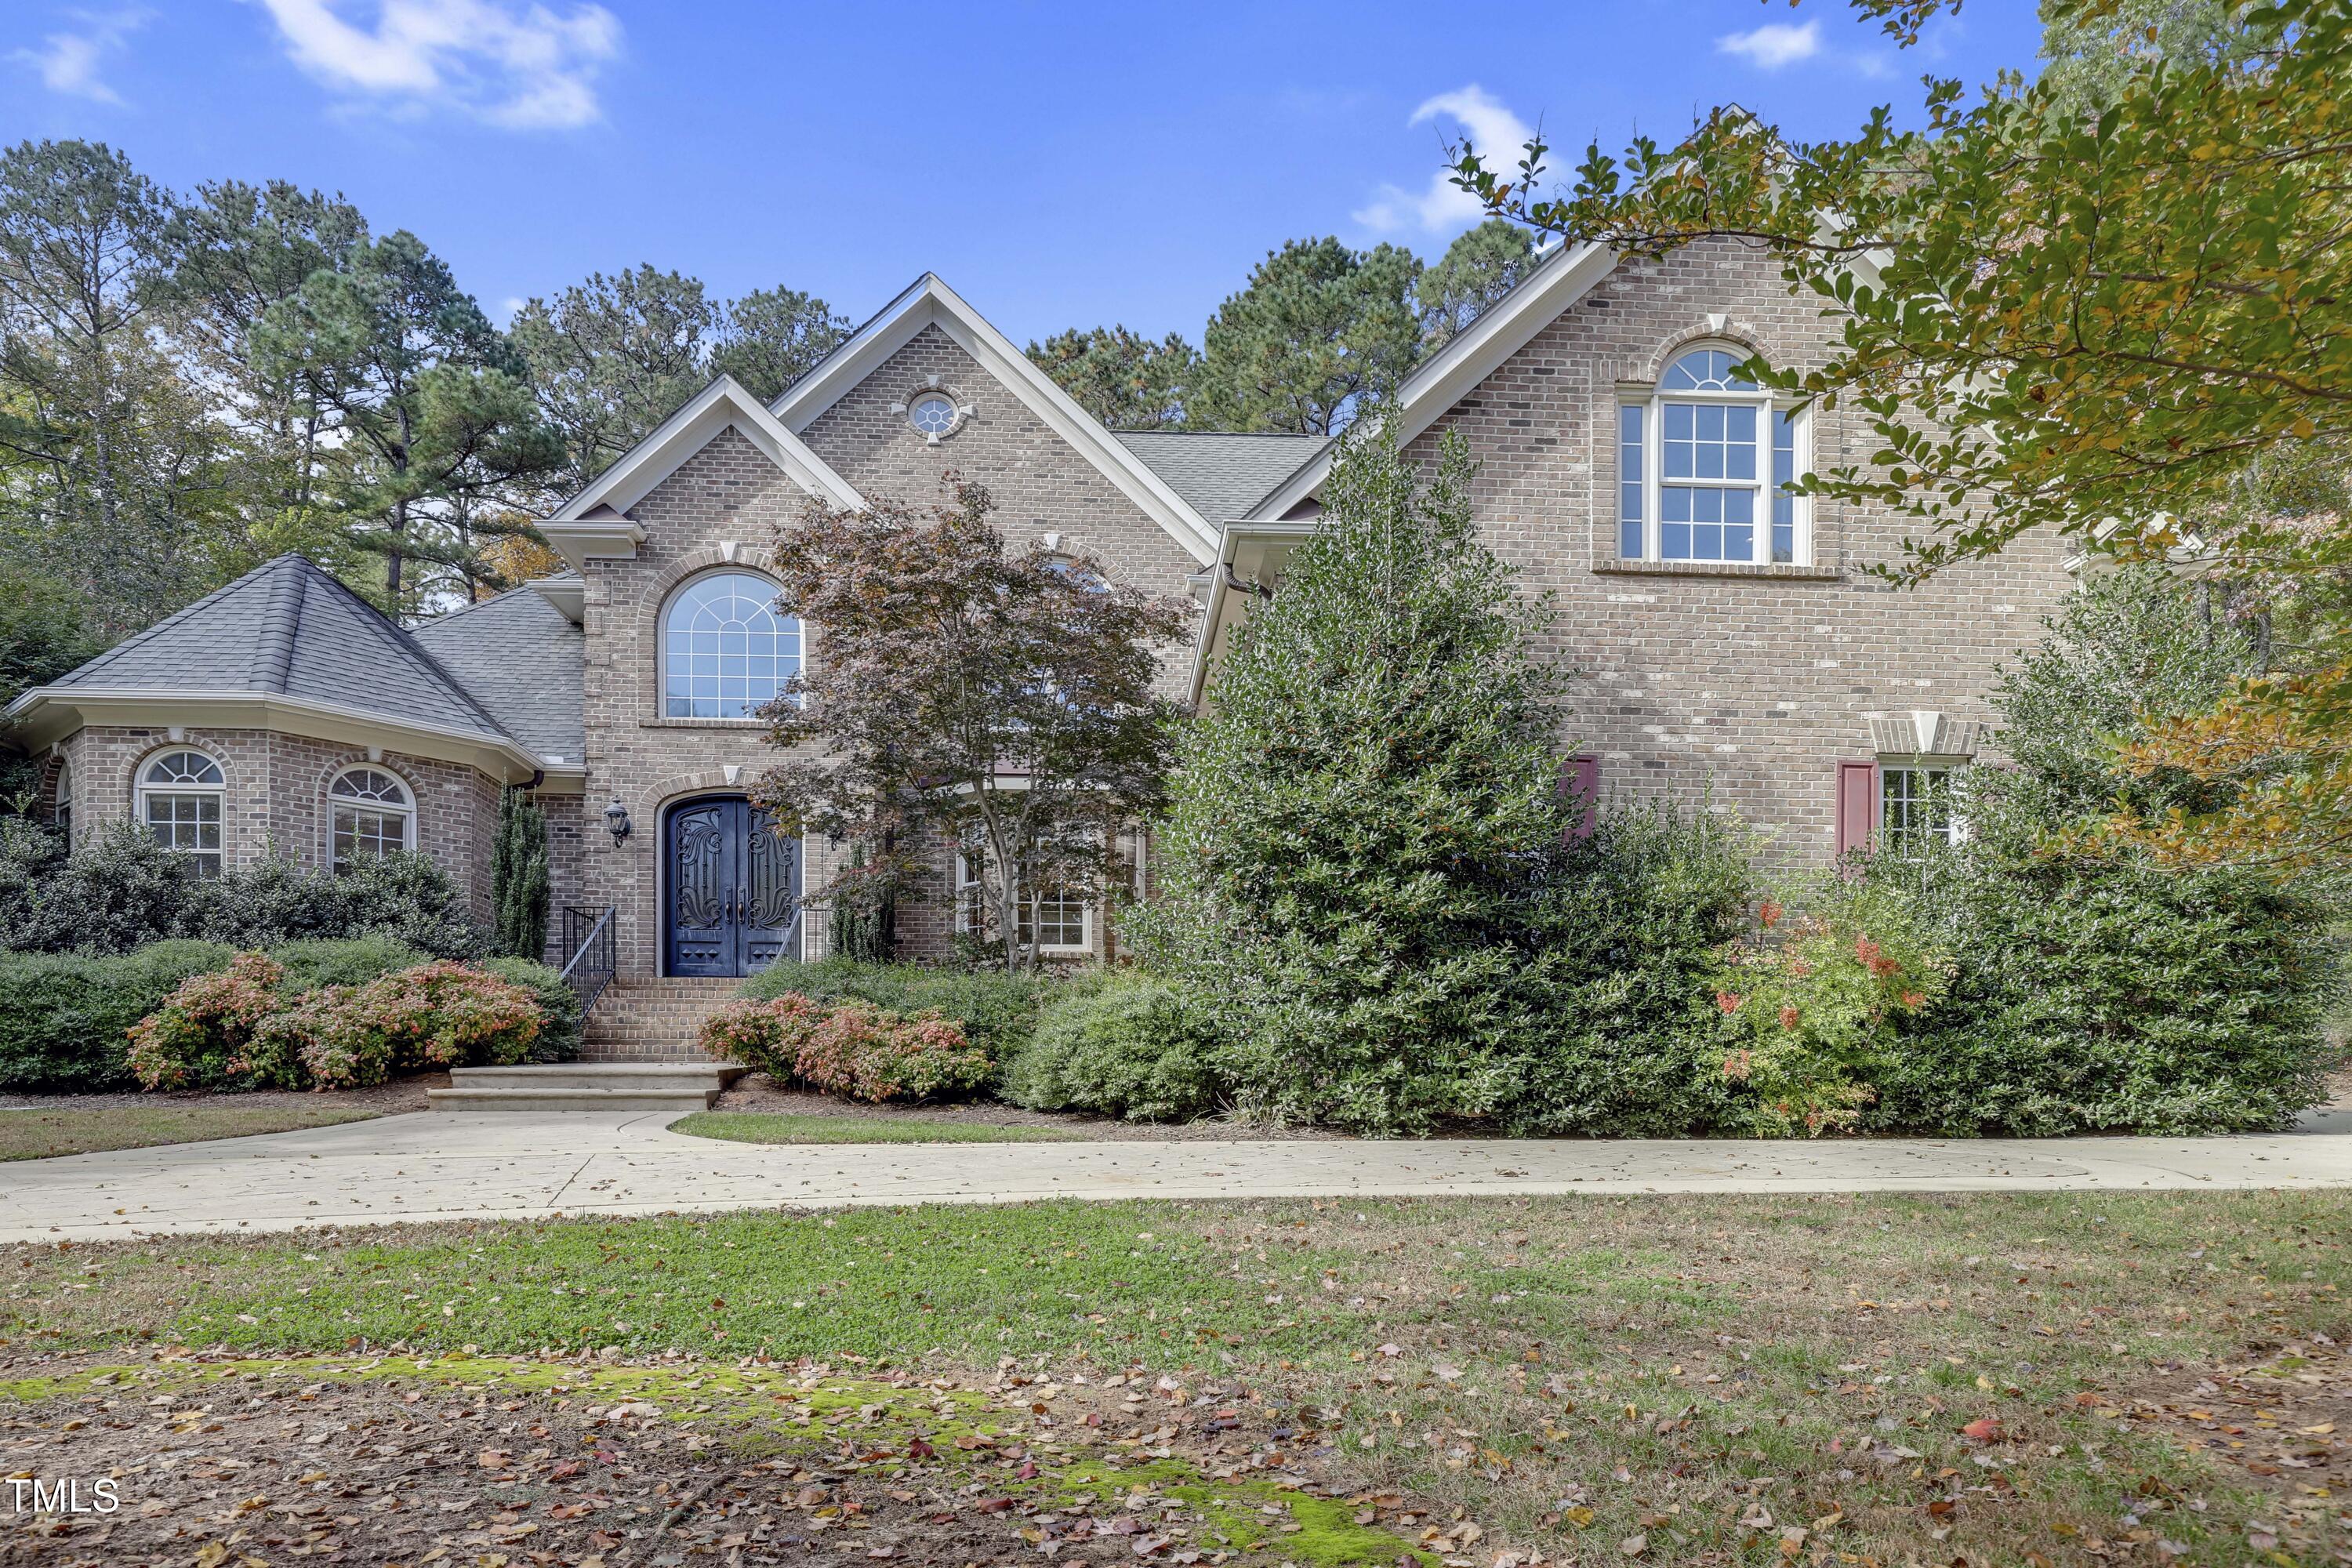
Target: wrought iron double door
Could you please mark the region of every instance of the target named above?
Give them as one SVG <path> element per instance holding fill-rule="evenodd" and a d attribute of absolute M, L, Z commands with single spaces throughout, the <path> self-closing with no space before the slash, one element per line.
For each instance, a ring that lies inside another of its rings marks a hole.
<path fill-rule="evenodd" d="M 743 976 L 761 969 L 781 954 L 797 954 L 803 870 L 800 843 L 777 833 L 770 816 L 739 796 L 694 801 L 675 808 L 668 817 L 664 847 L 667 888 L 666 936 L 667 973 L 687 976 Z"/>

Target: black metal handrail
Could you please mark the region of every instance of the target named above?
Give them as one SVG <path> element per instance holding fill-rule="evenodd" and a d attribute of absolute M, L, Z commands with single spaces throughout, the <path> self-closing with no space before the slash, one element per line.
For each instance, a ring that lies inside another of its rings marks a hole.
<path fill-rule="evenodd" d="M 582 1016 L 585 1016 L 614 976 L 616 966 L 615 910 L 612 906 L 600 909 L 567 906 L 563 910 L 563 947 L 572 954 L 561 973 L 561 978 L 572 988 L 580 1001 Z"/>

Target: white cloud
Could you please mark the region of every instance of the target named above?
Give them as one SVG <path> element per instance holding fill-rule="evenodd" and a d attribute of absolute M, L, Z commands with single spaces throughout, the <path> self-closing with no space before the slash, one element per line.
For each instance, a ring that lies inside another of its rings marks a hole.
<path fill-rule="evenodd" d="M 596 73 L 619 49 L 621 26 L 613 14 L 598 4 L 576 4 L 562 14 L 542 4 L 520 5 L 513 0 L 374 0 L 372 26 L 347 18 L 344 13 L 361 8 L 346 0 L 257 0 L 272 16 L 291 58 L 310 74 L 332 87 L 413 111 L 430 106 L 453 106 L 495 123 L 520 128 L 570 128 L 592 122 L 601 115 L 594 87 Z"/>
<path fill-rule="evenodd" d="M 1716 39 L 1717 52 L 1743 58 L 1759 68 L 1769 71 L 1811 58 L 1821 52 L 1819 21 L 1809 21 L 1800 26 L 1779 23 L 1765 24 L 1747 32 L 1726 35 Z"/>
<path fill-rule="evenodd" d="M 66 14 L 80 26 L 76 29 L 46 34 L 42 48 L 16 48 L 9 58 L 36 70 L 48 90 L 121 106 L 122 100 L 98 74 L 101 57 L 120 46 L 126 35 L 143 25 L 149 14 L 135 9 L 109 14 L 73 11 Z"/>
<path fill-rule="evenodd" d="M 1417 227 L 1434 235 L 1448 235 L 1477 223 L 1485 214 L 1477 198 L 1452 184 L 1450 169 L 1439 169 L 1419 193 L 1382 184 L 1369 205 L 1351 215 L 1357 223 L 1378 233 L 1395 233 Z M 1447 140 L 1465 140 L 1495 167 L 1515 167 L 1531 128 L 1475 83 L 1426 100 L 1409 119 L 1408 126 L 1418 126 L 1443 120 L 1458 128 L 1458 134 Z"/>

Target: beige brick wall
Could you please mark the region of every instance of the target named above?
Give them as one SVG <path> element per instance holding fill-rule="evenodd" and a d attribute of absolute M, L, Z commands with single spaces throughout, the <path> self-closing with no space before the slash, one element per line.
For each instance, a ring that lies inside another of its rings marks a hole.
<path fill-rule="evenodd" d="M 67 740 L 76 835 L 132 817 L 138 772 L 156 752 L 185 747 L 206 752 L 221 764 L 226 783 L 222 815 L 224 863 L 239 866 L 274 853 L 318 868 L 327 858 L 327 785 L 342 767 L 371 761 L 366 749 L 248 729 L 185 728 L 177 742 L 163 729 L 92 726 Z M 488 918 L 490 850 L 497 816 L 498 785 L 468 766 L 385 751 L 376 762 L 405 780 L 415 805 L 415 846 L 448 871 L 466 890 L 478 919 Z"/>
<path fill-rule="evenodd" d="M 733 430 L 712 441 L 629 510 L 646 532 L 634 561 L 590 562 L 585 593 L 587 791 L 579 803 L 583 901 L 616 907 L 624 975 L 652 975 L 660 964 L 659 857 L 665 809 L 692 795 L 743 790 L 779 758 L 756 723 L 663 720 L 658 712 L 659 611 L 680 583 L 727 563 L 766 572 L 774 532 L 795 522 L 807 504 L 800 489 Z M 926 505 L 943 499 L 942 483 L 950 471 L 984 483 L 997 501 L 995 523 L 1016 548 L 1051 532 L 1102 559 L 1114 577 L 1154 593 L 1182 594 L 1198 563 L 1081 457 L 934 326 L 926 328 L 865 382 L 814 421 L 804 434 L 812 448 L 864 495 Z M 933 898 L 899 906 L 900 949 L 912 957 L 948 954 L 950 861 L 941 853 Z M 976 412 L 939 446 L 929 445 L 889 405 L 905 402 L 935 374 Z M 616 847 L 602 828 L 601 815 L 616 795 L 629 809 L 633 837 Z M 822 880 L 841 851 L 817 840 L 804 846 L 810 885 Z M 1181 693 L 1188 658 L 1182 650 L 1164 662 L 1166 689 Z M 825 912 L 809 910 L 809 952 L 826 946 Z"/>
<path fill-rule="evenodd" d="M 1838 570 L 1827 577 L 1755 567 L 1740 574 L 1603 571 L 1616 555 L 1616 432 L 1620 382 L 1653 382 L 1677 347 L 1703 338 L 1747 342 L 1781 364 L 1818 363 L 1832 333 L 1812 300 L 1790 296 L 1771 263 L 1731 241 L 1693 246 L 1660 262 L 1628 264 L 1544 330 L 1413 444 L 1412 455 L 1432 462 L 1440 436 L 1459 430 L 1480 465 L 1475 498 L 1488 540 L 1534 589 L 1555 595 L 1554 655 L 1579 671 L 1562 738 L 1568 749 L 1599 754 L 1602 793 L 1731 805 L 1772 837 L 1778 854 L 1817 864 L 1833 854 L 1835 762 L 1871 756 L 1864 713 L 1924 709 L 1983 720 L 1995 666 L 2039 637 L 2039 622 L 2071 587 L 2059 539 L 2029 536 L 1990 563 L 1951 570 L 1921 588 L 1898 590 L 1859 571 L 1866 563 L 1899 561 L 1903 536 L 1921 531 L 1891 516 L 1820 504 L 1814 519 L 1814 562 Z M 1812 461 L 1819 469 L 1865 460 L 1877 443 L 1853 410 L 1815 411 Z"/>

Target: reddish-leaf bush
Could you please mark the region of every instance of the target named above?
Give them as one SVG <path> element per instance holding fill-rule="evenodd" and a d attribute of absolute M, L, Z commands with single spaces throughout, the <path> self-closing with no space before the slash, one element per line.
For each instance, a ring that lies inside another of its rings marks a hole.
<path fill-rule="evenodd" d="M 421 964 L 356 985 L 326 985 L 289 999 L 280 988 L 284 971 L 260 953 L 245 953 L 225 973 L 197 976 L 184 984 L 161 1010 L 131 1031 L 132 1069 L 149 1089 L 189 1087 L 344 1089 L 373 1086 L 399 1073 L 462 1065 L 505 1064 L 523 1059 L 541 1031 L 541 1012 L 529 989 L 479 970 L 446 961 Z"/>
<path fill-rule="evenodd" d="M 781 1082 L 796 1082 L 853 1099 L 874 1102 L 910 1102 L 967 1097 L 986 1087 L 994 1070 L 987 1054 L 972 1044 L 959 1023 L 931 1010 L 908 1017 L 856 998 L 825 1005 L 793 992 L 774 998 L 732 1002 L 705 1020 L 699 1042 L 712 1056 L 752 1068 Z"/>
<path fill-rule="evenodd" d="M 737 1000 L 728 1004 L 703 1020 L 698 1039 L 705 1052 L 717 1058 L 739 1063 L 782 1083 L 797 1078 L 797 1061 L 801 1050 L 827 1011 L 824 1005 L 794 992 L 772 998 Z"/>
<path fill-rule="evenodd" d="M 274 1079 L 255 1077 L 245 1053 L 257 1028 L 284 1005 L 280 991 L 285 976 L 282 967 L 260 952 L 237 953 L 227 971 L 191 976 L 173 991 L 161 1008 L 129 1029 L 128 1065 L 145 1089 L 278 1086 Z"/>

